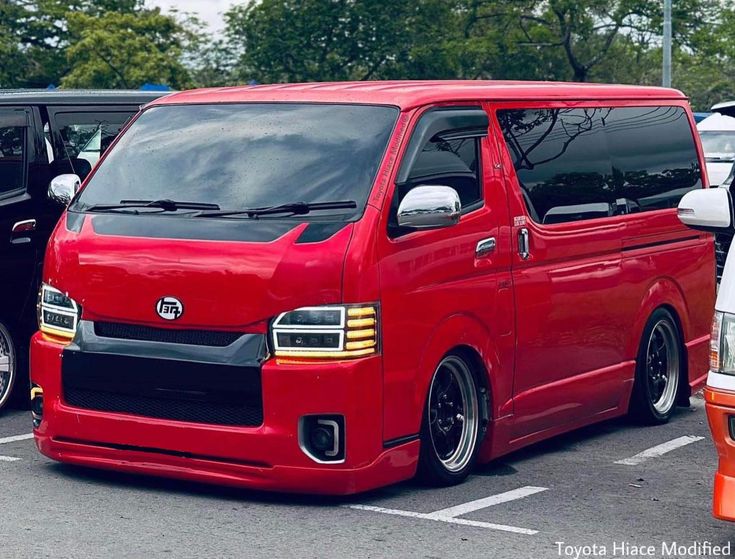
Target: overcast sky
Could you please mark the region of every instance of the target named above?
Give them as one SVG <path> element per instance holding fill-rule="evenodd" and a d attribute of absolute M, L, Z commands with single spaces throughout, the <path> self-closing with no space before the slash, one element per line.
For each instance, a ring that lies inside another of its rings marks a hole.
<path fill-rule="evenodd" d="M 160 7 L 165 11 L 171 8 L 175 8 L 182 12 L 191 12 L 199 16 L 200 19 L 209 24 L 211 30 L 215 32 L 221 31 L 223 27 L 222 13 L 236 0 L 146 0 L 147 5 Z"/>

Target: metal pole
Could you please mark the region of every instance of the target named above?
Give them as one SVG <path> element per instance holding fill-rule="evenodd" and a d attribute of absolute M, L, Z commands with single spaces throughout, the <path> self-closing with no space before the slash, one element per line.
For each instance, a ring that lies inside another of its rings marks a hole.
<path fill-rule="evenodd" d="M 664 12 L 663 35 L 663 74 L 662 85 L 665 87 L 671 87 L 672 62 L 671 58 L 672 54 L 672 0 L 664 0 Z"/>

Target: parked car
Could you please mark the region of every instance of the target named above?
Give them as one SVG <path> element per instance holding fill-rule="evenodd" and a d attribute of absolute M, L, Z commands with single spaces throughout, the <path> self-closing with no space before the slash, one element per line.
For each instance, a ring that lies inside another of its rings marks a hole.
<path fill-rule="evenodd" d="M 81 180 L 88 175 L 92 167 L 121 128 L 143 104 L 160 97 L 159 93 L 94 91 L 0 91 L 0 272 L 3 288 L 0 298 L 0 410 L 15 396 L 28 397 L 27 355 L 30 336 L 36 329 L 36 300 L 46 242 L 64 207 L 48 198 L 47 193 L 52 176 L 74 172 Z"/>
<path fill-rule="evenodd" d="M 720 185 L 727 177 L 735 160 L 735 101 L 717 104 L 712 107 L 712 114 L 698 123 L 697 127 L 700 134 L 707 164 L 707 171 L 710 183 L 714 186 Z"/>
<path fill-rule="evenodd" d="M 716 267 L 716 275 L 718 283 L 721 281 L 727 255 L 731 246 L 734 232 L 729 230 L 718 231 L 715 235 Z M 725 180 L 720 184 L 720 188 L 731 190 L 732 184 L 735 177 L 735 164 L 733 164 L 729 174 Z"/>
<path fill-rule="evenodd" d="M 484 462 L 548 437 L 629 412 L 646 423 L 664 423 L 705 379 L 714 291 L 714 252 L 711 236 L 690 231 L 677 220 L 676 207 L 683 193 L 703 187 L 703 157 L 687 100 L 679 91 L 645 87 L 509 82 L 458 81 L 278 85 L 177 93 L 148 105 L 103 157 L 72 202 L 49 242 L 40 297 L 40 330 L 33 338 L 31 351 L 35 436 L 40 452 L 54 459 L 81 465 L 274 490 L 347 494 L 418 476 L 427 483 L 444 485 L 462 482 L 477 461 Z M 51 190 L 70 192 L 78 177 L 57 180 Z"/>
<path fill-rule="evenodd" d="M 727 259 L 717 297 L 710 344 L 709 373 L 704 394 L 709 425 L 719 457 L 719 463 L 714 485 L 713 514 L 720 519 L 735 521 L 735 258 L 730 254 Z M 731 191 L 727 189 L 717 188 L 686 194 L 679 204 L 679 215 L 682 222 L 696 229 L 732 235 L 735 224 Z"/>

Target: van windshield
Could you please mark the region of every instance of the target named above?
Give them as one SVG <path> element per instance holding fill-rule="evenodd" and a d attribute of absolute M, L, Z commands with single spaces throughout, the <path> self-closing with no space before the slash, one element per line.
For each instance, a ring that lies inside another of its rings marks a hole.
<path fill-rule="evenodd" d="M 347 201 L 355 203 L 334 208 L 327 204 L 313 215 L 352 219 L 362 213 L 398 114 L 395 107 L 329 104 L 244 103 L 240 104 L 158 106 L 146 110 L 125 133 L 94 174 L 71 209 L 78 211 L 95 211 L 95 207 L 109 207 L 129 200 L 178 201 L 182 209 L 195 204 L 206 204 L 234 214 L 228 217 L 249 217 L 233 213 L 239 210 L 277 206 L 284 204 Z M 191 211 L 185 212 L 171 211 L 165 215 L 192 215 Z M 161 212 L 159 205 L 144 212 Z"/>

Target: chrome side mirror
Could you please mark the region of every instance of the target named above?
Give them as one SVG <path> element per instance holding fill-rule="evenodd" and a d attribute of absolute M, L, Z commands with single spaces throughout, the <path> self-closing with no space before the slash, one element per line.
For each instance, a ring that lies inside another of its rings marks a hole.
<path fill-rule="evenodd" d="M 460 219 L 461 209 L 461 204 L 459 196 L 456 190 L 448 186 L 432 185 L 419 185 L 408 192 L 401 202 L 398 209 L 397 220 L 399 226 L 417 229 L 430 229 L 447 227 L 456 225 Z"/>
<path fill-rule="evenodd" d="M 54 178 L 51 182 L 48 191 L 48 197 L 53 201 L 65 206 L 69 204 L 81 185 L 81 180 L 79 176 L 75 174 L 63 174 Z"/>
<path fill-rule="evenodd" d="M 714 232 L 727 230 L 733 228 L 733 208 L 730 194 L 727 188 L 715 187 L 711 188 L 693 190 L 684 195 L 678 205 L 677 213 L 681 222 L 690 227 Z"/>

